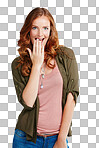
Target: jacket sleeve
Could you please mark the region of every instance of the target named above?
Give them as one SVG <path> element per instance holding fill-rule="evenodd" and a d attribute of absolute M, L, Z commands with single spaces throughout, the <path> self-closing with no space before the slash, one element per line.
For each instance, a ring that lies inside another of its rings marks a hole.
<path fill-rule="evenodd" d="M 14 84 L 17 96 L 18 100 L 24 108 L 28 110 L 32 110 L 35 106 L 35 102 L 33 106 L 33 107 L 28 106 L 23 99 L 22 96 L 23 91 L 25 87 L 26 86 L 25 81 L 20 72 L 19 68 L 15 69 L 16 65 L 17 67 L 16 63 L 16 59 L 14 59 L 11 64 L 12 74 Z"/>
<path fill-rule="evenodd" d="M 74 97 L 75 105 L 76 107 L 77 99 L 77 98 L 79 94 L 79 79 L 78 68 L 75 55 L 73 49 L 72 51 L 73 57 L 72 55 L 73 59 L 70 60 L 68 67 L 68 75 L 67 79 L 68 77 L 67 84 L 67 94 L 66 97 L 70 91 Z"/>

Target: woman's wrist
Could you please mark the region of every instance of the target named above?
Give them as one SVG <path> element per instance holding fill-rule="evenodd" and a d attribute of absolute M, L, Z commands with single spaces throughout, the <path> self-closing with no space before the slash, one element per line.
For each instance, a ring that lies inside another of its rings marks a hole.
<path fill-rule="evenodd" d="M 57 141 L 58 140 L 59 141 L 66 142 L 66 138 L 68 138 L 59 134 L 58 137 Z"/>
<path fill-rule="evenodd" d="M 36 64 L 35 63 L 32 67 L 32 70 L 36 70 L 36 71 L 40 72 L 40 66 Z"/>

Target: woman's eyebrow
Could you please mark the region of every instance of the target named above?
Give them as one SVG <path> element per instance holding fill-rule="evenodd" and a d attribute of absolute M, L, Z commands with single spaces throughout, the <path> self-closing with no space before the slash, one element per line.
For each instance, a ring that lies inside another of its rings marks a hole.
<path fill-rule="evenodd" d="M 33 25 L 32 26 L 38 27 L 40 26 Z M 51 27 L 49 26 L 42 26 L 45 27 Z"/>
<path fill-rule="evenodd" d="M 49 26 L 42 26 L 45 27 L 51 27 Z"/>

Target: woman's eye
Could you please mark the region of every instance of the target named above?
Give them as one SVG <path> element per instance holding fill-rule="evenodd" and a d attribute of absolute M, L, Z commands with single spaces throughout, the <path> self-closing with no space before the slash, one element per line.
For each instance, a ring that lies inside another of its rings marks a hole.
<path fill-rule="evenodd" d="M 33 27 L 33 30 L 37 29 L 35 28 L 37 27 Z"/>
<path fill-rule="evenodd" d="M 44 27 L 44 30 L 48 30 L 48 28 L 46 27 Z"/>

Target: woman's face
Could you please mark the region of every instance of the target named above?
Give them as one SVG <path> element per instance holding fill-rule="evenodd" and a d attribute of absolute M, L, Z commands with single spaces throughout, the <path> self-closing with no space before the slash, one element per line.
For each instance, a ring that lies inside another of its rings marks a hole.
<path fill-rule="evenodd" d="M 34 40 L 38 38 L 40 41 L 41 39 L 41 48 L 46 45 L 47 41 L 49 37 L 50 31 L 50 23 L 49 19 L 45 16 L 43 16 L 36 18 L 32 23 L 32 29 L 30 31 L 30 38 L 33 45 L 34 41 Z"/>

